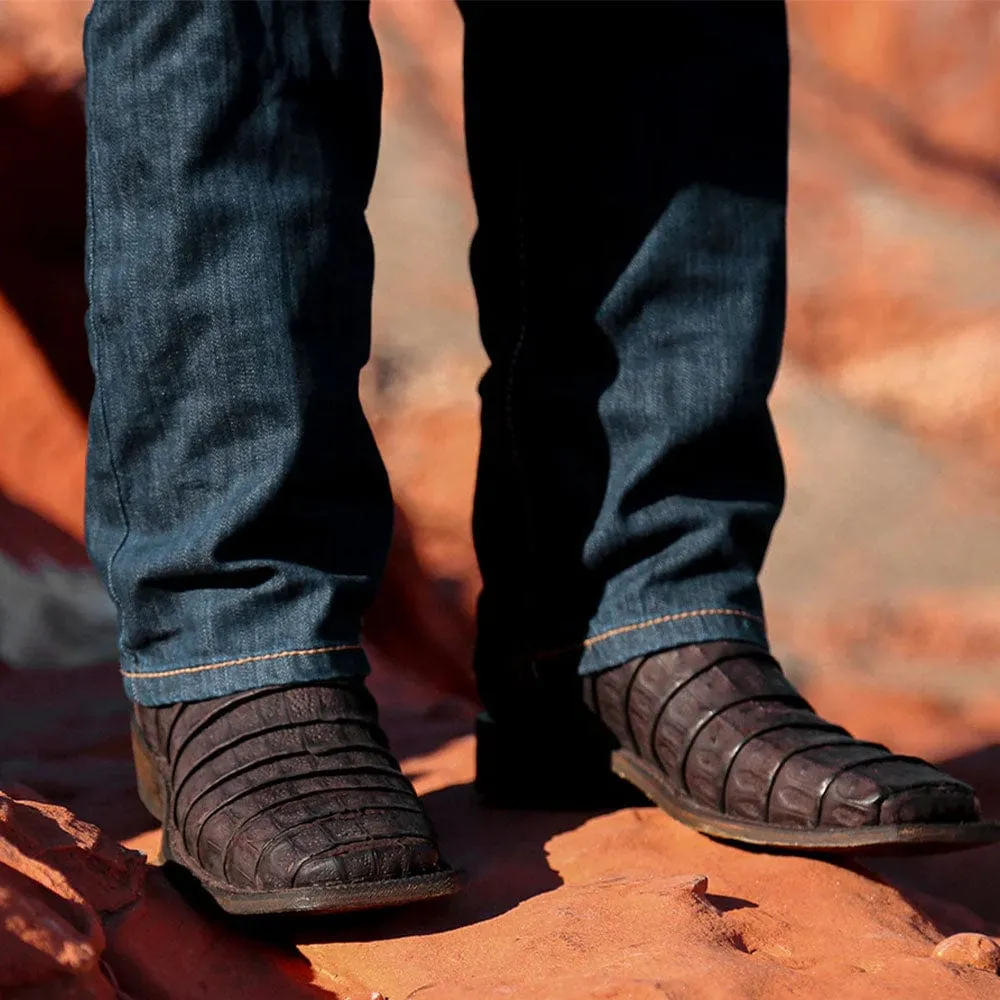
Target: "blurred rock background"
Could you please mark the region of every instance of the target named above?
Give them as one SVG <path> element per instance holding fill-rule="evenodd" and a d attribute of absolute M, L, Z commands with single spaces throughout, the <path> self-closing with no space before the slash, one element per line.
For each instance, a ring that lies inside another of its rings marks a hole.
<path fill-rule="evenodd" d="M 971 745 L 988 743 L 1000 711 L 1000 263 L 1000 3 L 965 0 L 793 0 L 790 7 L 793 71 L 788 347 L 774 404 L 790 474 L 789 502 L 765 576 L 774 643 L 822 707 L 852 700 L 865 684 L 881 698 L 926 699 L 934 712 L 961 712 Z M 82 326 L 84 173 L 80 37 L 87 4 L 78 0 L 0 0 L 0 662 L 0 780 L 24 780 L 67 798 L 89 818 L 129 827 L 110 804 L 131 785 L 124 753 L 124 709 L 112 670 L 114 621 L 80 548 L 86 409 L 91 385 Z M 384 138 L 370 217 L 377 248 L 374 355 L 363 385 L 365 400 L 392 475 L 401 528 L 382 597 L 368 624 L 374 653 L 456 695 L 469 694 L 470 617 L 478 584 L 468 529 L 479 418 L 475 384 L 484 365 L 465 257 L 475 218 L 464 162 L 461 96 L 461 21 L 453 4 L 436 0 L 375 0 L 372 13 L 385 65 Z M 58 762 L 79 751 L 92 755 L 103 783 L 67 777 Z M 66 690 L 90 693 L 41 712 L 55 667 Z"/>

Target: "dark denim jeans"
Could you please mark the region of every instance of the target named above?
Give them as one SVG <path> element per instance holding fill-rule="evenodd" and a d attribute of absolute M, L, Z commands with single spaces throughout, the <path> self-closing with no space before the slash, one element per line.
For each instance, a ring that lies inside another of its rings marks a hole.
<path fill-rule="evenodd" d="M 778 362 L 784 317 L 788 65 L 784 9 L 780 4 L 472 4 L 465 5 L 467 148 L 480 221 L 470 257 L 490 367 L 482 382 L 482 444 L 473 528 L 483 574 L 476 669 L 488 704 L 502 698 L 506 675 L 515 663 L 571 662 L 586 674 L 665 647 L 726 637 L 767 644 L 757 576 L 783 498 L 783 473 L 766 402 Z M 88 547 L 119 609 L 122 667 L 129 696 L 146 704 L 200 699 L 260 686 L 364 673 L 359 627 L 386 558 L 393 511 L 387 478 L 358 401 L 358 376 L 369 355 L 372 247 L 364 216 L 379 145 L 380 69 L 366 5 L 359 2 L 97 2 L 87 22 L 90 223 L 88 240 L 89 332 L 97 389 L 92 413 L 88 495 Z"/>

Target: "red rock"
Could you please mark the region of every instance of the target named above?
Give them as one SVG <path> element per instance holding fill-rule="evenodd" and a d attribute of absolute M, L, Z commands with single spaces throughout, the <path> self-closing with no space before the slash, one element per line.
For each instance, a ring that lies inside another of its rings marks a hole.
<path fill-rule="evenodd" d="M 305 962 L 260 942 L 251 941 L 194 910 L 157 870 L 147 867 L 140 853 L 126 849 L 58 805 L 13 799 L 0 792 L 0 998 L 10 1000 L 113 1000 L 117 997 L 169 996 L 173 1000 L 201 1000 L 207 995 L 245 1000 L 313 1000 L 324 992 L 312 985 L 313 974 Z M 341 977 L 338 986 L 349 983 Z"/>
<path fill-rule="evenodd" d="M 150 869 L 142 897 L 133 905 L 105 920 L 107 942 L 104 957 L 123 993 L 136 998 L 168 997 L 172 1000 L 204 1000 L 205 996 L 231 1000 L 317 1000 L 329 990 L 344 998 L 346 983 L 357 1000 L 366 1000 L 372 991 L 342 978 L 311 970 L 304 960 L 287 949 L 270 945 L 263 936 L 248 937 L 219 920 L 214 920 L 192 907 L 157 869 Z"/>
<path fill-rule="evenodd" d="M 454 694 L 471 703 L 478 701 L 472 667 L 474 632 L 471 615 L 450 596 L 443 594 L 435 579 L 445 576 L 439 559 L 432 562 L 427 559 L 430 532 L 424 527 L 415 528 L 397 505 L 392 544 L 384 575 L 375 601 L 365 616 L 365 638 L 370 650 L 418 678 L 426 686 L 442 694 Z M 471 536 L 468 541 L 471 552 Z"/>
<path fill-rule="evenodd" d="M 944 962 L 981 970 L 995 974 L 1000 974 L 1000 945 L 992 938 L 980 933 L 959 933 L 946 938 L 939 942 L 932 952 L 932 957 Z"/>
<path fill-rule="evenodd" d="M 44 985 L 46 997 L 114 998 L 115 992 L 100 970 L 99 961 L 106 942 L 100 914 L 119 910 L 138 899 L 146 873 L 140 854 L 124 849 L 92 826 L 78 820 L 65 808 L 47 803 L 16 800 L 0 792 L 0 989 L 4 998 L 18 996 L 20 991 Z"/>
<path fill-rule="evenodd" d="M 146 871 L 142 856 L 136 852 L 127 850 L 103 834 L 97 827 L 79 820 L 66 808 L 48 803 L 17 801 L 0 792 L 0 863 L 33 879 L 67 900 L 88 905 L 97 912 L 114 912 L 134 901 L 140 895 Z"/>
<path fill-rule="evenodd" d="M 973 0 L 954 0 L 946 4 L 898 3 L 845 0 L 837 3 L 790 3 L 789 17 L 793 59 L 788 349 L 792 355 L 819 370 L 853 401 L 879 412 L 929 440 L 1000 468 L 1000 442 L 994 431 L 1000 412 L 996 343 L 1000 315 L 990 261 L 1000 243 L 1000 206 L 995 167 L 1000 146 L 1000 67 L 995 57 L 995 8 Z"/>
<path fill-rule="evenodd" d="M 663 887 L 666 889 L 689 892 L 692 896 L 705 896 L 708 890 L 708 877 L 703 875 L 693 875 L 687 876 L 683 875 L 681 876 L 676 876 L 666 880 Z"/>
<path fill-rule="evenodd" d="M 95 970 L 104 942 L 100 924 L 91 910 L 74 906 L 25 876 L 0 865 L 0 990 L 33 984 L 58 976 L 84 974 Z"/>

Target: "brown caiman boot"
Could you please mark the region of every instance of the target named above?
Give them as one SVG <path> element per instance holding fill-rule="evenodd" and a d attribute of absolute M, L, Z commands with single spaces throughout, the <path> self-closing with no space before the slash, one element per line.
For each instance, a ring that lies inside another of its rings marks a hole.
<path fill-rule="evenodd" d="M 644 656 L 581 679 L 568 669 L 540 664 L 530 676 L 511 670 L 511 691 L 500 698 L 497 717 L 484 713 L 477 722 L 477 788 L 488 803 L 506 807 L 607 808 L 627 803 L 623 788 L 640 792 L 680 822 L 716 838 L 780 850 L 807 852 L 917 853 L 960 849 L 1000 841 L 1000 823 L 983 821 L 974 789 L 917 758 L 899 755 L 878 744 L 855 739 L 846 730 L 819 717 L 786 678 L 777 662 L 760 647 L 739 642 L 720 641 L 689 645 Z"/>
<path fill-rule="evenodd" d="M 192 874 L 225 911 L 236 914 L 329 913 L 389 906 L 451 894 L 458 889 L 457 875 L 441 860 L 434 832 L 409 780 L 402 773 L 378 724 L 376 703 L 360 679 L 266 688 L 203 701 L 157 707 L 133 706 L 133 741 L 141 798 L 163 827 L 163 854 Z"/>
<path fill-rule="evenodd" d="M 712 837 L 765 847 L 800 851 L 893 852 L 969 848 L 1000 839 L 1000 824 L 982 821 L 974 790 L 920 759 L 896 754 L 882 745 L 853 738 L 846 730 L 819 717 L 785 677 L 776 661 L 761 648 L 744 643 L 720 641 L 682 647 L 641 657 L 584 679 L 584 699 L 620 745 L 612 756 L 612 769 L 676 819 Z"/>

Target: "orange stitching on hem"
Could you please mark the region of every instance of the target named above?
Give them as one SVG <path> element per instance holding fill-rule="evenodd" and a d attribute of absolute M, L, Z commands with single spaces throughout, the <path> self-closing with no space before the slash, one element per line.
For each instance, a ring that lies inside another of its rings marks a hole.
<path fill-rule="evenodd" d="M 252 656 L 204 665 L 156 672 L 131 672 L 121 671 L 123 677 L 133 679 L 154 679 L 187 674 L 222 668 L 243 665 L 248 663 L 268 661 L 287 657 L 312 655 L 361 649 L 360 644 L 351 644 L 324 647 L 315 649 L 304 649 Z"/>
<path fill-rule="evenodd" d="M 584 649 L 615 636 L 661 624 L 696 617 L 720 615 L 743 617 L 764 625 L 764 620 L 759 616 L 741 610 L 729 609 L 703 609 L 665 615 L 645 621 L 615 628 L 584 640 L 574 645 L 536 654 L 538 658 L 550 658 L 579 649 Z"/>

